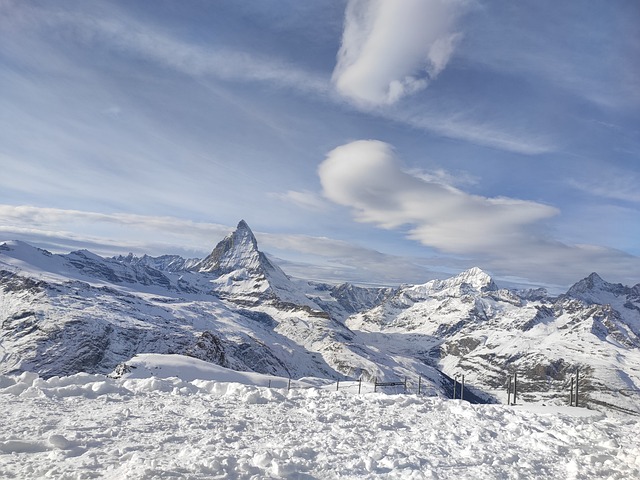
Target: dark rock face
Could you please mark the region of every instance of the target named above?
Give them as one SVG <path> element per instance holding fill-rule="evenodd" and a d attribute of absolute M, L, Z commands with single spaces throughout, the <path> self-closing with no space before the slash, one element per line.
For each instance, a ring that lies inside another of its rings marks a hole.
<path fill-rule="evenodd" d="M 609 294 L 615 297 L 624 296 L 633 294 L 633 290 L 621 284 L 612 284 L 605 281 L 595 272 L 575 284 L 566 292 L 566 297 L 577 299 L 589 303 L 598 303 Z"/>

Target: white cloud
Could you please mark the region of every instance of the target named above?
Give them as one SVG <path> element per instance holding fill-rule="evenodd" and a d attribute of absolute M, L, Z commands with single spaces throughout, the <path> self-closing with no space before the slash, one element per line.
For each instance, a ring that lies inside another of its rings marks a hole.
<path fill-rule="evenodd" d="M 385 116 L 391 119 L 419 129 L 435 133 L 450 138 L 459 139 L 473 144 L 506 151 L 529 155 L 536 155 L 554 151 L 557 147 L 551 139 L 549 134 L 542 135 L 524 131 L 517 131 L 512 126 L 505 127 L 486 121 L 477 120 L 465 116 L 464 112 L 451 113 L 443 112 L 428 112 L 415 115 L 401 111 L 399 112 L 385 112 Z"/>
<path fill-rule="evenodd" d="M 270 195 L 285 202 L 294 204 L 304 209 L 315 211 L 323 211 L 327 209 L 328 205 L 326 201 L 316 193 L 308 191 L 295 191 L 291 190 L 284 193 L 273 193 Z"/>
<path fill-rule="evenodd" d="M 431 180 L 408 173 L 402 169 L 390 145 L 378 141 L 369 140 L 354 142 L 337 148 L 330 152 L 319 168 L 320 179 L 326 196 L 336 203 L 352 208 L 358 221 L 373 223 L 383 228 L 392 229 L 409 226 L 409 237 L 445 252 L 459 254 L 486 253 L 529 239 L 531 225 L 555 215 L 559 212 L 553 207 L 533 202 L 501 197 L 489 198 L 468 194 L 450 185 L 443 183 L 441 179 Z"/>
<path fill-rule="evenodd" d="M 638 190 L 638 177 L 633 173 L 620 170 L 611 171 L 611 167 L 609 172 L 599 172 L 598 178 L 586 179 L 579 180 L 575 179 L 568 180 L 568 184 L 572 187 L 591 195 L 616 200 L 620 200 L 635 203 L 640 203 L 640 193 Z"/>
<path fill-rule="evenodd" d="M 9 21 L 0 23 L 8 28 L 36 30 L 56 29 L 56 35 L 63 35 L 73 39 L 80 44 L 93 46 L 97 44 L 149 61 L 181 73 L 195 77 L 207 76 L 229 80 L 253 81 L 270 83 L 275 85 L 318 94 L 326 93 L 329 89 L 329 79 L 301 69 L 284 59 L 237 50 L 219 45 L 207 46 L 184 40 L 150 24 L 139 21 L 112 5 L 92 5 L 90 10 L 65 11 L 61 9 L 53 10 L 41 7 L 16 9 L 11 15 Z"/>
<path fill-rule="evenodd" d="M 638 281 L 636 273 L 640 266 L 640 258 L 606 246 L 563 243 L 548 237 L 544 221 L 559 214 L 556 208 L 535 202 L 503 197 L 488 198 L 467 193 L 444 182 L 445 177 L 437 172 L 431 177 L 423 173 L 417 174 L 404 171 L 391 146 L 379 141 L 365 140 L 350 143 L 332 150 L 319 167 L 319 175 L 326 197 L 336 203 L 351 208 L 357 221 L 371 223 L 383 228 L 407 231 L 407 237 L 456 257 L 464 257 L 468 267 L 476 265 L 502 276 L 516 276 L 538 282 L 569 285 L 595 270 L 613 280 L 632 284 Z"/>
<path fill-rule="evenodd" d="M 338 92 L 361 106 L 370 107 L 393 104 L 401 98 L 424 88 L 445 68 L 461 35 L 453 31 L 456 20 L 464 12 L 466 5 L 465 1 L 423 0 L 350 0 L 346 9 L 342 42 L 333 76 L 333 80 Z"/>
<path fill-rule="evenodd" d="M 20 239 L 60 251 L 67 251 L 79 248 L 93 248 L 96 253 L 103 254 L 126 253 L 126 251 L 155 254 L 192 252 L 189 255 L 206 253 L 225 235 L 231 231 L 229 227 L 212 223 L 198 222 L 167 216 L 153 216 L 124 213 L 102 213 L 86 211 L 28 206 L 0 205 L 0 232 L 5 239 Z"/>
<path fill-rule="evenodd" d="M 441 168 L 438 168 L 428 172 L 420 170 L 408 170 L 407 173 L 428 182 L 438 183 L 444 185 L 450 186 L 473 185 L 478 184 L 478 179 L 466 172 L 457 172 L 453 173 Z"/>

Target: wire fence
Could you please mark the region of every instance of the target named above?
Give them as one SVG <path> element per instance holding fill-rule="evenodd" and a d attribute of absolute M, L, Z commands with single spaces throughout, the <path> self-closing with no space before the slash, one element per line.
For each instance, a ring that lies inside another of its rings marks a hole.
<path fill-rule="evenodd" d="M 268 388 L 284 388 L 288 390 L 314 388 L 335 389 L 335 391 L 346 391 L 356 394 L 376 392 L 383 392 L 389 394 L 411 394 L 429 396 L 444 396 L 451 399 L 467 400 L 471 403 L 504 403 L 508 405 L 519 405 L 537 394 L 556 401 L 564 397 L 567 405 L 572 407 L 595 408 L 605 408 L 624 413 L 640 416 L 640 389 L 632 388 L 624 388 L 616 389 L 592 383 L 588 377 L 577 368 L 571 376 L 555 388 L 551 384 L 542 389 L 542 379 L 529 375 L 520 374 L 516 371 L 508 373 L 505 384 L 506 390 L 506 402 L 500 402 L 497 398 L 487 394 L 482 390 L 466 384 L 465 375 L 459 374 L 452 377 L 443 374 L 439 388 L 430 382 L 425 382 L 422 376 L 392 380 L 375 378 L 366 380 L 361 377 L 357 380 L 338 380 L 334 383 L 314 386 L 302 383 L 291 379 L 276 378 L 268 380 Z M 630 402 L 615 403 L 617 395 L 629 400 L 635 398 Z"/>

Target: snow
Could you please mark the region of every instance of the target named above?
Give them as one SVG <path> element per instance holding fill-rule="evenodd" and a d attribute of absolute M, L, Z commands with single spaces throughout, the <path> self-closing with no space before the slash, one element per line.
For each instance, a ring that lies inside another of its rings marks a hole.
<path fill-rule="evenodd" d="M 231 370 L 205 361 L 183 355 L 169 354 L 139 354 L 125 364 L 131 369 L 121 377 L 130 379 L 151 378 L 179 378 L 185 381 L 202 380 L 210 380 L 220 382 L 234 383 L 257 386 L 288 387 L 289 379 L 257 373 Z M 299 381 L 291 381 L 290 384 L 294 387 L 310 387 L 312 384 Z"/>
<path fill-rule="evenodd" d="M 169 478 L 209 479 L 316 478 L 489 479 L 504 478 L 623 479 L 640 478 L 640 432 L 634 417 L 618 417 L 577 409 L 536 406 L 470 405 L 465 401 L 367 392 L 362 394 L 330 388 L 268 388 L 261 386 L 262 376 L 205 366 L 195 360 L 176 356 L 140 355 L 126 364 L 138 367 L 121 378 L 83 374 L 45 379 L 31 373 L 0 378 L 0 473 L 1 478 L 138 479 Z"/>

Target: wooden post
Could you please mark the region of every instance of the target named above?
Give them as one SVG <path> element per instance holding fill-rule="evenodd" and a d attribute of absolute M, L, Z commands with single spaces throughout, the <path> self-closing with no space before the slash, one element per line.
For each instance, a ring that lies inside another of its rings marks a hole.
<path fill-rule="evenodd" d="M 422 394 L 421 393 L 421 376 L 419 376 L 418 389 L 418 395 Z"/>
<path fill-rule="evenodd" d="M 511 382 L 512 378 L 510 374 L 509 374 L 508 378 L 507 393 L 507 405 L 511 405 Z"/>
<path fill-rule="evenodd" d="M 579 367 L 577 367 L 576 370 L 575 392 L 575 400 L 574 402 L 576 407 L 580 406 L 579 405 Z"/>
<path fill-rule="evenodd" d="M 377 377 L 378 376 L 374 377 L 374 393 L 377 392 Z"/>
<path fill-rule="evenodd" d="M 405 375 L 404 380 L 404 394 L 408 393 L 407 392 L 407 378 Z"/>
<path fill-rule="evenodd" d="M 288 382 L 288 387 L 287 385 L 288 392 L 291 388 L 291 378 L 289 376 Z"/>
<path fill-rule="evenodd" d="M 268 384 L 268 388 L 271 388 L 271 379 L 269 379 Z"/>
<path fill-rule="evenodd" d="M 572 375 L 571 379 L 570 388 L 570 400 L 569 405 L 572 406 L 573 406 L 574 400 L 574 378 Z"/>
<path fill-rule="evenodd" d="M 336 391 L 340 390 L 339 389 L 339 380 L 337 380 L 336 385 Z"/>
<path fill-rule="evenodd" d="M 456 399 L 456 392 L 457 380 L 457 376 L 455 376 L 453 380 L 453 399 Z"/>
<path fill-rule="evenodd" d="M 461 390 L 460 395 L 460 399 L 463 400 L 464 400 L 464 391 L 465 379 L 464 375 L 462 375 Z"/>
<path fill-rule="evenodd" d="M 517 399 L 517 372 L 514 372 L 513 387 L 513 405 L 516 405 Z"/>
<path fill-rule="evenodd" d="M 358 387 L 358 394 L 362 393 L 361 392 L 362 377 L 359 378 Z"/>

